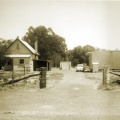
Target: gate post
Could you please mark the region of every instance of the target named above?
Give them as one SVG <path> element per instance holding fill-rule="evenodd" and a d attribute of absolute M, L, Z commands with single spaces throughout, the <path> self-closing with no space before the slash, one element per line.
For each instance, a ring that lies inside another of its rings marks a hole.
<path fill-rule="evenodd" d="M 40 79 L 39 87 L 41 88 L 45 88 L 46 86 L 46 67 L 41 67 L 41 71 L 40 76 L 41 74 Z"/>
<path fill-rule="evenodd" d="M 106 85 L 109 81 L 109 66 L 107 65 L 105 65 L 103 71 L 103 85 Z"/>
<path fill-rule="evenodd" d="M 12 80 L 14 80 L 14 69 L 12 72 Z"/>
<path fill-rule="evenodd" d="M 11 81 L 12 85 L 15 78 L 14 74 L 14 70 L 12 70 L 12 79 Z"/>

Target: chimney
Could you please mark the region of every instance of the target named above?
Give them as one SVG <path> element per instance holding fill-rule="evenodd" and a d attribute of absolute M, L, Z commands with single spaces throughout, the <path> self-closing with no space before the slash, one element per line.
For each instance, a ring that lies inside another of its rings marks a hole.
<path fill-rule="evenodd" d="M 38 54 L 38 40 L 36 38 L 35 43 L 35 50 Z"/>

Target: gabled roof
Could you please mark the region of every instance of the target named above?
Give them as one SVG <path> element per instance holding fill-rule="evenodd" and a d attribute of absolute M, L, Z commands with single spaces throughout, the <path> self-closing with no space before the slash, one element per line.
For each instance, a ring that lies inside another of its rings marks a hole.
<path fill-rule="evenodd" d="M 22 40 L 21 40 L 17 37 L 13 42 L 8 48 L 17 40 L 18 40 L 28 49 L 34 54 L 39 54 L 36 50 L 31 47 L 26 41 Z"/>
<path fill-rule="evenodd" d="M 34 51 L 36 50 L 32 48 L 26 41 L 20 40 L 18 41 L 21 41 L 32 53 L 37 54 L 37 51 Z"/>

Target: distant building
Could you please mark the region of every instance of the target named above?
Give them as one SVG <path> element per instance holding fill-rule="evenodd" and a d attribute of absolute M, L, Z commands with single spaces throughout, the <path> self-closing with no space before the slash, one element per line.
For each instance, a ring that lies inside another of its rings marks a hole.
<path fill-rule="evenodd" d="M 38 54 L 36 50 L 31 47 L 28 43 L 24 41 L 19 39 L 18 37 L 14 42 L 13 40 L 13 43 L 8 47 L 7 52 L 8 54 L 6 55 L 7 59 L 8 57 L 7 62 L 4 68 L 6 70 L 15 70 L 13 71 L 18 70 L 24 70 L 22 69 L 26 68 L 31 71 L 33 71 L 33 60 L 39 59 L 38 58 Z"/>
<path fill-rule="evenodd" d="M 103 69 L 104 64 L 105 65 L 109 65 L 110 69 L 120 69 L 120 51 L 95 51 L 91 52 L 88 52 L 87 55 L 89 55 L 89 66 L 92 71 L 95 71 L 93 70 L 94 66 L 96 67 L 97 65 L 98 69 L 98 70 Z"/>
<path fill-rule="evenodd" d="M 71 69 L 71 61 L 60 61 L 60 69 L 63 70 L 67 70 Z"/>

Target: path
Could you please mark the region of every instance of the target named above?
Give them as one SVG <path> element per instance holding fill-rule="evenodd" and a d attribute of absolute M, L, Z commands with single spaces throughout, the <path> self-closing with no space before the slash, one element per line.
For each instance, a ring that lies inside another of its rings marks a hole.
<path fill-rule="evenodd" d="M 97 120 L 95 119 L 102 120 L 119 120 L 120 114 L 120 106 L 119 102 L 120 98 L 120 91 L 103 91 L 95 89 L 94 90 L 94 85 L 96 85 L 95 81 L 91 81 L 87 79 L 85 79 L 84 75 L 86 74 L 81 72 L 76 72 L 73 70 L 68 70 L 62 71 L 58 70 L 57 72 L 62 72 L 64 75 L 64 77 L 58 85 L 57 83 L 55 87 L 42 89 L 20 90 L 14 91 L 1 91 L 0 94 L 1 98 L 0 99 L 0 116 L 1 120 Z"/>

